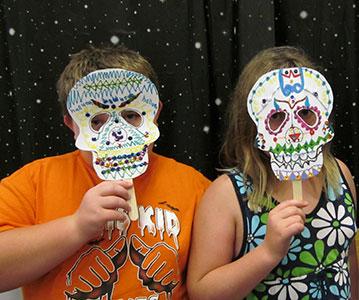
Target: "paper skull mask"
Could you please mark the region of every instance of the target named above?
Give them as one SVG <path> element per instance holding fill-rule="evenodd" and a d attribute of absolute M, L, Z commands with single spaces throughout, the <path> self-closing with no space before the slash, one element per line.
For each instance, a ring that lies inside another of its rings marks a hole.
<path fill-rule="evenodd" d="M 322 147 L 333 138 L 334 134 L 328 119 L 333 106 L 333 96 L 331 88 L 323 75 L 312 69 L 302 67 L 300 68 L 289 68 L 270 71 L 259 78 L 248 95 L 247 106 L 249 114 L 257 127 L 257 132 L 256 142 L 259 149 L 269 152 L 271 160 L 271 167 L 276 177 L 280 180 L 301 180 L 309 178 L 318 174 L 322 168 L 323 162 Z"/>
<path fill-rule="evenodd" d="M 158 93 L 154 84 L 146 77 L 138 73 L 121 69 L 105 69 L 93 72 L 80 79 L 70 91 L 67 101 L 67 109 L 80 130 L 75 143 L 78 149 L 93 152 L 93 166 L 98 176 L 102 179 L 107 180 L 128 179 L 137 177 L 146 171 L 148 163 L 148 148 L 159 136 L 159 131 L 154 121 L 159 105 Z"/>

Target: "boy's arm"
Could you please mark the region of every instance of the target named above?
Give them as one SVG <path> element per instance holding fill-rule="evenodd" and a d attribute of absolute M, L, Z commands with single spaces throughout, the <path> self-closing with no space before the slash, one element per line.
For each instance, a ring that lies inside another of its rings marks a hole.
<path fill-rule="evenodd" d="M 77 251 L 82 246 L 86 243 L 98 237 L 102 232 L 107 221 L 116 220 L 122 221 L 123 215 L 116 210 L 119 207 L 129 212 L 130 208 L 127 202 L 129 198 L 127 190 L 131 185 L 130 183 L 123 181 L 103 182 L 88 191 L 85 195 L 78 210 L 72 215 L 42 224 L 8 230 L 0 233 L 0 291 L 4 291 L 18 287 L 34 280 L 44 275 Z"/>
<path fill-rule="evenodd" d="M 243 220 L 240 207 L 231 182 L 227 176 L 220 176 L 207 190 L 196 212 L 187 280 L 188 289 L 191 299 L 242 299 L 250 293 L 255 287 L 278 263 L 287 252 L 291 237 L 303 229 L 305 216 L 300 207 L 304 202 L 293 200 L 283 202 L 270 212 L 266 239 L 262 244 L 240 258 L 234 261 L 240 248 L 243 237 Z"/>
<path fill-rule="evenodd" d="M 38 278 L 46 273 L 63 261 L 81 247 L 86 241 L 77 228 L 73 217 L 69 216 L 43 224 L 9 230 L 4 232 L 0 233 L 0 291 L 4 291 L 15 288 Z"/>

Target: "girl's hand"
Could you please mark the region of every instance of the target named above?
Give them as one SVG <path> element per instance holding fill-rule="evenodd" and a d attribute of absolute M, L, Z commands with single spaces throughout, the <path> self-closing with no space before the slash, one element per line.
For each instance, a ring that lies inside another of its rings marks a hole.
<path fill-rule="evenodd" d="M 305 215 L 303 211 L 303 207 L 307 206 L 309 203 L 301 200 L 287 200 L 282 202 L 269 212 L 267 231 L 263 245 L 268 251 L 269 255 L 279 262 L 287 253 L 290 245 L 291 238 L 303 231 L 305 222 Z"/>

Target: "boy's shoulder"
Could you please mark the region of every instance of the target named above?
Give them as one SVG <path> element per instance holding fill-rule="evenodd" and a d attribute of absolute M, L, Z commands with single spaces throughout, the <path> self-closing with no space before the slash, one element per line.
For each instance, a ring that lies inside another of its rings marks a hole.
<path fill-rule="evenodd" d="M 26 182 L 30 182 L 35 183 L 42 181 L 43 179 L 50 180 L 50 178 L 56 180 L 60 180 L 67 177 L 76 166 L 76 162 L 78 161 L 78 157 L 80 156 L 79 151 L 74 151 L 69 153 L 37 159 L 33 161 L 26 164 L 8 176 L 1 179 L 1 182 L 5 184 L 14 184 L 17 182 L 22 182 L 24 186 Z"/>
<path fill-rule="evenodd" d="M 51 156 L 46 157 L 37 159 L 29 163 L 24 166 L 26 168 L 36 168 L 40 166 L 41 165 L 53 165 L 69 163 L 73 163 L 73 161 L 79 158 L 80 154 L 79 149 L 68 153 Z"/>
<path fill-rule="evenodd" d="M 78 150 L 69 153 L 52 156 L 37 159 L 33 161 L 26 164 L 12 174 L 13 175 L 25 173 L 32 174 L 40 172 L 42 170 L 58 168 L 58 169 L 62 169 L 66 168 L 66 165 L 71 166 L 73 165 L 80 155 Z"/>

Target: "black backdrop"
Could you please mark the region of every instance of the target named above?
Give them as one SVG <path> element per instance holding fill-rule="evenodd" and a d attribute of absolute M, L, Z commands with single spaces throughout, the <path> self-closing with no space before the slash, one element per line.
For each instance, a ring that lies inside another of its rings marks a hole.
<path fill-rule="evenodd" d="M 340 1 L 316 0 L 276 1 L 262 0 L 194 0 L 186 1 L 164 0 L 108 0 L 104 1 L 58 0 L 0 0 L 0 177 L 4 177 L 26 163 L 38 158 L 67 152 L 74 149 L 72 133 L 63 126 L 54 84 L 68 60 L 68 55 L 78 51 L 89 44 L 123 44 L 138 51 L 150 60 L 158 73 L 161 85 L 160 94 L 164 107 L 160 119 L 161 136 L 156 145 L 157 152 L 194 166 L 212 179 L 216 176 L 217 155 L 225 123 L 225 110 L 231 92 L 241 69 L 256 52 L 270 46 L 286 44 L 303 47 L 324 69 L 324 74 L 331 84 L 335 95 L 335 124 L 336 136 L 333 143 L 336 156 L 347 163 L 354 175 L 359 176 L 358 147 L 358 108 L 359 104 L 358 77 L 359 2 L 352 0 Z"/>

